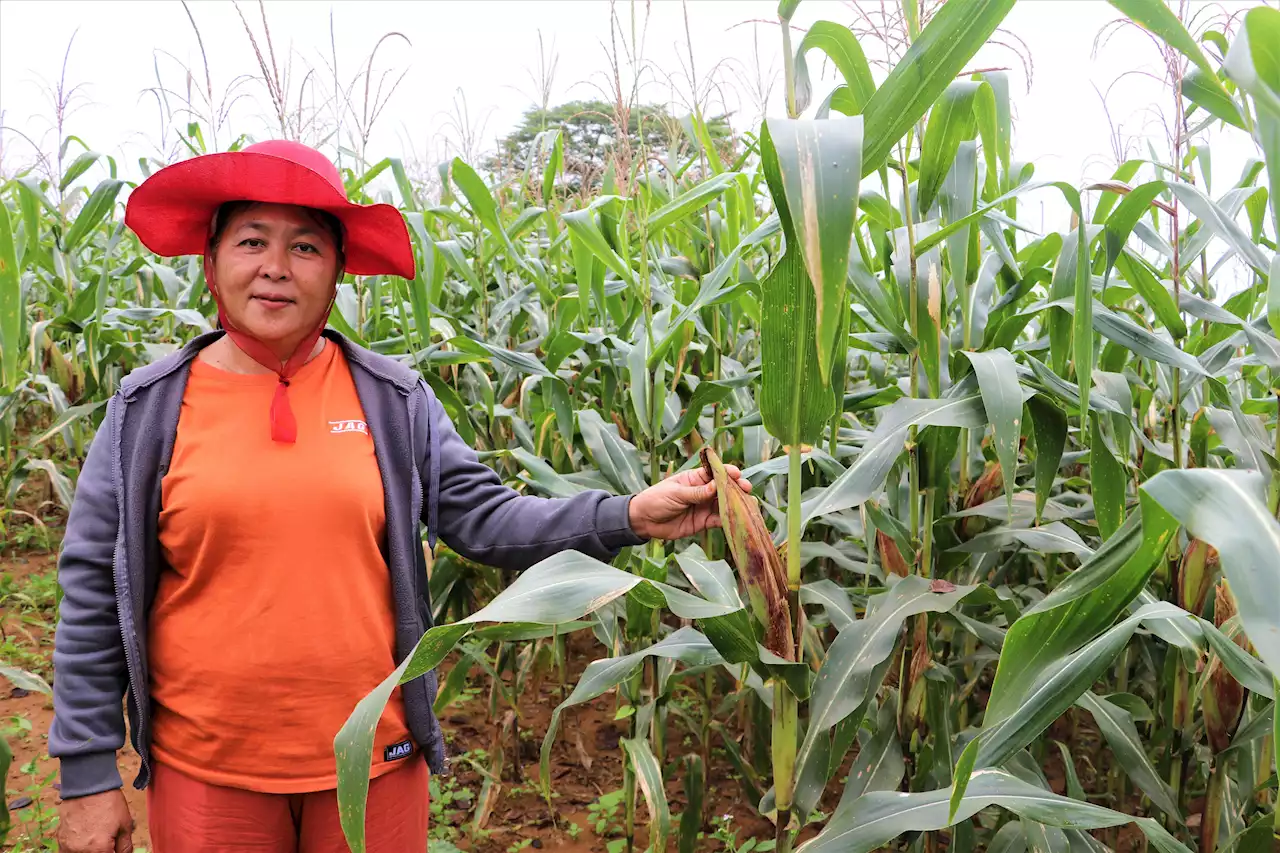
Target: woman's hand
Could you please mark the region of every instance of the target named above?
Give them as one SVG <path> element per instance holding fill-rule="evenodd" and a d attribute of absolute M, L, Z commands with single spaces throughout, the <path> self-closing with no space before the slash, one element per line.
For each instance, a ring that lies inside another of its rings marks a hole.
<path fill-rule="evenodd" d="M 645 538 L 672 540 L 695 535 L 707 529 L 721 526 L 715 483 L 703 467 L 699 466 L 664 480 L 635 495 L 629 504 L 629 514 L 632 527 L 636 534 Z M 740 468 L 727 464 L 725 468 L 731 482 L 747 494 L 751 492 L 751 482 L 741 477 Z"/>
<path fill-rule="evenodd" d="M 104 792 L 62 801 L 59 808 L 60 818 L 58 832 L 59 849 L 65 853 L 128 853 L 133 850 L 132 835 L 134 823 L 122 790 L 118 788 Z"/>

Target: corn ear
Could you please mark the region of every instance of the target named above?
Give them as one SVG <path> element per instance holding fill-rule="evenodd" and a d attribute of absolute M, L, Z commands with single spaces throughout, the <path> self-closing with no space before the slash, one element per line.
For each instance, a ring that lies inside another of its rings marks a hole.
<path fill-rule="evenodd" d="M 876 537 L 881 563 L 885 571 L 905 578 L 909 573 L 909 568 L 899 546 L 893 538 L 882 531 L 876 530 Z"/>
<path fill-rule="evenodd" d="M 1244 687 L 1225 669 L 1219 656 L 1214 655 L 1206 671 L 1203 703 L 1205 728 L 1213 753 L 1221 753 L 1229 747 L 1242 713 L 1244 702 Z M 1220 627 L 1236 614 L 1236 603 L 1226 584 L 1223 580 L 1215 589 L 1214 624 Z M 1234 641 L 1243 648 L 1247 648 L 1245 637 L 1238 634 Z"/>
<path fill-rule="evenodd" d="M 1201 850 L 1210 853 L 1216 849 L 1221 819 L 1225 806 L 1226 770 L 1222 756 L 1230 745 L 1242 715 L 1245 699 L 1245 689 L 1225 668 L 1220 657 L 1214 654 L 1206 671 L 1203 695 L 1203 711 L 1205 728 L 1213 757 L 1201 825 Z M 1226 581 L 1222 579 L 1215 588 L 1214 624 L 1220 628 L 1237 613 L 1236 603 Z M 1242 648 L 1249 649 L 1249 643 L 1242 633 L 1237 633 L 1233 640 Z"/>
<path fill-rule="evenodd" d="M 905 740 L 909 740 L 913 732 L 922 731 L 925 718 L 925 703 L 927 683 L 924 676 L 932 660 L 929 646 L 928 623 L 928 614 L 919 614 L 915 620 L 911 649 L 911 657 L 908 671 L 903 712 L 899 734 Z"/>
<path fill-rule="evenodd" d="M 963 509 L 973 509 L 1003 494 L 1003 477 L 1001 465 L 997 462 L 988 466 L 980 478 L 973 483 L 964 500 Z M 989 526 L 988 520 L 980 516 L 970 516 L 962 519 L 960 526 L 960 537 L 965 540 L 971 539 Z"/>
<path fill-rule="evenodd" d="M 1180 604 L 1182 608 L 1194 614 L 1201 615 L 1218 569 L 1219 562 L 1218 553 L 1212 546 L 1200 539 L 1192 539 L 1185 550 L 1180 564 L 1178 573 Z"/>
<path fill-rule="evenodd" d="M 745 585 L 752 610 L 765 629 L 765 647 L 780 658 L 794 661 L 791 617 L 785 568 L 769 534 L 754 498 L 748 495 L 735 485 L 731 485 L 724 465 L 710 445 L 701 449 L 701 460 L 706 472 L 715 480 L 722 527 L 734 563 Z"/>

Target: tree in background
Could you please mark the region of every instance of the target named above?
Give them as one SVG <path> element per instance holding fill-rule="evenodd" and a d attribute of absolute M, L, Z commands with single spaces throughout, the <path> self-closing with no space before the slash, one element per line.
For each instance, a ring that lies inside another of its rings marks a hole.
<path fill-rule="evenodd" d="M 526 169 L 531 154 L 537 156 L 536 139 L 544 131 L 560 128 L 563 134 L 564 154 L 563 176 L 559 184 L 561 191 L 571 193 L 599 188 L 610 165 L 630 164 L 644 146 L 650 159 L 665 167 L 669 154 L 685 146 L 680 118 L 663 105 L 644 105 L 619 111 L 617 105 L 598 100 L 577 100 L 545 109 L 534 108 L 527 111 L 518 127 L 497 142 L 497 151 L 484 163 L 487 169 L 497 172 Z M 733 144 L 733 132 L 726 115 L 705 119 L 713 142 L 727 155 Z"/>

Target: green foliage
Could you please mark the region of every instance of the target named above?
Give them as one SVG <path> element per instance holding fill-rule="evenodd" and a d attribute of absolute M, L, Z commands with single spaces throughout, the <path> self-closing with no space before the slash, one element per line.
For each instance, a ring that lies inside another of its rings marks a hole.
<path fill-rule="evenodd" d="M 550 131 L 560 131 L 562 175 L 555 183 L 559 191 L 575 193 L 601 188 L 606 172 L 619 156 L 629 159 L 644 149 L 663 158 L 681 147 L 688 148 L 691 143 L 684 136 L 679 118 L 662 104 L 645 104 L 626 109 L 621 115 L 614 104 L 598 100 L 577 100 L 545 108 L 533 108 L 525 112 L 516 128 L 497 141 L 498 152 L 485 160 L 485 168 L 498 172 L 508 170 L 523 172 L 532 162 L 545 163 L 539 159 L 539 140 Z M 716 116 L 705 119 L 706 131 L 715 146 L 729 153 L 734 140 L 727 116 Z"/>
<path fill-rule="evenodd" d="M 621 737 L 622 783 L 589 808 L 592 828 L 618 850 L 648 821 L 650 836 L 697 848 L 711 789 L 731 786 L 778 827 L 775 839 L 739 839 L 735 826 L 714 819 L 715 839 L 731 850 L 786 850 L 808 828 L 805 851 L 874 849 L 904 837 L 931 849 L 1095 849 L 1129 825 L 1159 852 L 1256 847 L 1275 810 L 1277 530 L 1280 507 L 1280 295 L 1275 208 L 1280 164 L 1273 9 L 1252 8 L 1228 29 L 1192 35 L 1170 5 L 1152 0 L 1112 2 L 1189 63 L 1170 90 L 1197 125 L 1166 151 L 1116 164 L 1111 181 L 1083 186 L 1042 178 L 1016 159 L 1008 77 L 996 70 L 957 78 L 1005 19 L 1007 0 L 954 0 L 942 5 L 907 3 L 898 61 L 875 87 L 860 40 L 838 22 L 815 23 L 794 50 L 783 28 L 792 103 L 810 98 L 807 63 L 824 53 L 846 79 L 814 118 L 774 117 L 736 138 L 721 121 L 633 107 L 619 136 L 612 105 L 580 103 L 528 115 L 493 163 L 445 163 L 441 197 L 429 199 L 391 158 L 348 176 L 352 196 L 399 205 L 412 229 L 420 279 L 344 279 L 333 325 L 421 371 L 465 438 L 507 483 L 528 494 L 631 493 L 694 464 L 703 446 L 744 469 L 773 545 L 784 546 L 795 661 L 766 650 L 722 533 L 628 550 L 610 566 L 565 552 L 514 578 L 439 545 L 429 585 L 436 628 L 353 711 L 334 741 L 343 823 L 352 850 L 361 850 L 371 726 L 393 689 L 459 653 L 459 668 L 483 670 L 493 711 L 545 675 L 563 682 L 548 729 L 515 735 L 542 744 L 538 791 L 557 810 L 546 759 L 580 704 L 606 700 Z M 123 375 L 211 327 L 212 309 L 196 259 L 155 259 L 121 225 L 115 177 L 101 177 L 102 159 L 79 157 L 51 180 L 23 174 L 0 189 L 0 429 L 7 532 L 70 504 L 84 451 Z M 1209 190 L 1207 126 L 1259 152 L 1233 188 Z M 566 683 L 566 634 L 588 631 L 600 647 L 575 685 Z M 1036 232 L 1026 224 L 1045 190 L 1072 211 Z M 32 608 L 0 586 L 24 617 L 48 618 L 50 590 L 31 584 Z M 452 671 L 441 673 L 441 710 L 474 689 Z M 1226 683 L 1245 695 L 1237 719 L 1222 719 L 1218 693 Z M 1065 795 L 1052 792 L 1043 762 L 1064 760 Z M 441 783 L 432 804 L 446 823 L 458 792 Z M 1196 596 L 1221 582 L 1222 619 Z M 512 759 L 494 753 L 487 791 Z M 1209 749 L 1206 719 L 1230 748 Z"/>

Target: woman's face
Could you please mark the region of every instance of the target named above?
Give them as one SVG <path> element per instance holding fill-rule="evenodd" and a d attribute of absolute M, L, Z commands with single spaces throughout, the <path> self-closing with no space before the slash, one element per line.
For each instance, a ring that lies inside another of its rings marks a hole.
<path fill-rule="evenodd" d="M 306 208 L 291 205 L 259 203 L 233 213 L 224 224 L 212 261 L 213 280 L 220 305 L 231 325 L 263 342 L 284 360 L 321 322 L 331 302 L 339 273 L 338 247 L 328 229 Z"/>

